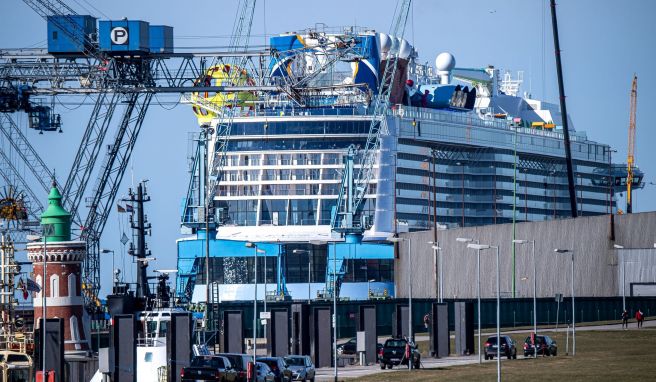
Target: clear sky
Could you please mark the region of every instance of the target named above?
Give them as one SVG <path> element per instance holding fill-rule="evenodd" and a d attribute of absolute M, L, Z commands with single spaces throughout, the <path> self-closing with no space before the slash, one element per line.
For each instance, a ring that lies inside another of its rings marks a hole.
<path fill-rule="evenodd" d="M 648 149 L 656 140 L 656 131 L 649 116 L 656 103 L 656 75 L 653 68 L 656 57 L 656 0 L 619 1 L 603 0 L 560 1 L 558 9 L 565 87 L 569 112 L 577 130 L 585 130 L 590 139 L 609 144 L 618 151 L 613 161 L 625 161 L 629 115 L 629 95 L 633 73 L 638 74 L 637 139 L 637 163 L 646 173 L 646 182 L 656 182 L 656 150 Z M 533 97 L 557 103 L 558 96 L 548 0 L 415 0 L 405 36 L 418 49 L 421 59 L 432 63 L 439 52 L 448 51 L 456 57 L 457 67 L 482 67 L 490 65 L 513 72 L 524 71 L 523 90 L 532 93 Z M 149 110 L 128 171 L 121 186 L 119 195 L 127 195 L 127 188 L 142 179 L 149 179 L 149 191 L 153 201 L 147 205 L 147 213 L 154 227 L 149 244 L 156 260 L 154 268 L 175 268 L 180 204 L 187 187 L 188 133 L 199 129 L 188 105 L 175 105 L 175 97 L 157 97 Z M 152 23 L 174 26 L 176 50 L 191 51 L 196 47 L 219 47 L 227 45 L 236 12 L 237 0 L 205 1 L 63 0 L 81 14 L 92 14 L 102 19 L 142 19 Z M 266 35 L 302 29 L 322 23 L 332 26 L 360 25 L 387 32 L 397 3 L 393 0 L 323 1 L 259 0 L 254 21 L 252 44 L 262 45 Z M 63 115 L 64 134 L 26 132 L 48 165 L 56 169 L 59 179 L 64 182 L 73 160 L 90 111 L 91 99 L 70 99 L 60 96 L 56 110 Z M 46 47 L 46 22 L 20 0 L 1 0 L 0 5 L 0 48 Z M 115 211 L 110 215 L 101 246 L 116 251 L 116 264 L 129 276 L 134 268 L 119 241 L 126 225 L 124 213 L 120 216 Z M 635 195 L 635 212 L 656 210 L 656 186 L 648 185 Z M 102 295 L 110 291 L 111 253 L 102 258 Z M 21 126 L 26 126 L 26 115 L 17 114 Z"/>

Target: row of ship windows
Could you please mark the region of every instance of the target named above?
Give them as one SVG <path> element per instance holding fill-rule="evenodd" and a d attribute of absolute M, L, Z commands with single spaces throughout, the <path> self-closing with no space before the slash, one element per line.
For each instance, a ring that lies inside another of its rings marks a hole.
<path fill-rule="evenodd" d="M 325 254 L 315 253 L 309 257 L 307 253 L 286 255 L 283 272 L 287 283 L 324 283 L 326 279 L 327 258 Z M 246 284 L 253 283 L 255 274 L 254 269 L 255 261 L 253 257 L 211 257 L 210 262 L 209 274 L 212 281 L 221 284 Z M 343 282 L 365 282 L 372 280 L 383 282 L 394 282 L 393 259 L 346 259 L 343 266 L 344 275 Z M 264 283 L 266 278 L 267 283 L 273 284 L 277 282 L 278 259 L 270 256 L 257 258 L 257 277 L 258 283 Z M 197 276 L 200 284 L 205 284 L 205 271 L 200 271 Z M 196 269 L 204 270 L 204 258 L 197 258 L 200 266 Z M 311 267 L 310 275 L 307 274 Z"/>
<path fill-rule="evenodd" d="M 357 139 L 354 137 L 338 137 L 333 136 L 322 138 L 297 138 L 246 140 L 229 140 L 227 150 L 231 152 L 243 151 L 290 150 L 346 150 L 352 144 L 363 146 L 366 144 L 365 138 Z"/>
<path fill-rule="evenodd" d="M 336 199 L 322 199 L 318 212 L 318 200 L 314 199 L 262 199 L 260 203 L 260 209 L 258 218 L 258 200 L 240 200 L 220 201 L 218 204 L 221 222 L 227 224 L 251 226 L 256 225 L 325 225 L 330 224 L 333 209 L 336 204 Z M 374 208 L 374 201 L 366 198 L 363 209 L 371 213 Z"/>
<path fill-rule="evenodd" d="M 231 136 L 246 135 L 294 135 L 317 134 L 329 134 L 333 135 L 342 134 L 367 134 L 370 126 L 370 121 L 352 120 L 328 121 L 325 120 L 321 121 L 297 121 L 275 122 L 236 123 L 231 127 Z"/>
<path fill-rule="evenodd" d="M 253 185 L 226 185 L 220 186 L 217 195 L 220 197 L 238 197 L 243 196 L 247 197 L 268 196 L 315 196 L 320 195 L 335 196 L 339 194 L 340 184 L 334 183 L 332 184 L 322 184 L 321 187 L 317 184 L 273 184 Z M 376 194 L 376 185 L 371 185 L 368 189 L 368 194 Z"/>

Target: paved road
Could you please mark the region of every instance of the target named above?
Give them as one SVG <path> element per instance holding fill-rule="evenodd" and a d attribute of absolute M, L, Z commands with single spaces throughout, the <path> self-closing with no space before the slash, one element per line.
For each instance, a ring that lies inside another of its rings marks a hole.
<path fill-rule="evenodd" d="M 470 356 L 452 356 L 447 358 L 437 359 L 427 357 L 422 359 L 422 368 L 435 368 L 462 365 L 478 363 L 478 355 L 472 355 Z M 387 373 L 396 370 L 408 370 L 404 367 L 400 367 L 390 370 L 381 370 L 377 364 L 372 366 L 356 366 L 338 367 L 338 373 L 339 379 L 355 378 L 378 373 Z M 604 325 L 583 326 L 577 327 L 577 331 L 612 330 L 622 330 L 621 324 L 610 324 Z M 330 381 L 334 380 L 334 368 L 325 367 L 317 369 L 316 381 Z M 526 334 L 530 333 L 530 329 L 523 329 L 521 330 L 507 330 L 501 332 L 504 334 Z M 645 321 L 643 327 L 656 327 L 656 319 Z M 426 341 L 429 339 L 427 335 L 417 335 L 417 341 Z M 629 330 L 637 330 L 635 321 L 629 323 Z M 538 328 L 538 331 L 556 331 L 551 327 Z M 483 336 L 494 335 L 495 331 L 483 331 Z M 564 332 L 567 327 L 559 327 L 557 332 Z M 381 337 L 381 342 L 385 340 L 388 337 Z M 484 361 L 482 362 L 496 362 L 496 360 Z"/>

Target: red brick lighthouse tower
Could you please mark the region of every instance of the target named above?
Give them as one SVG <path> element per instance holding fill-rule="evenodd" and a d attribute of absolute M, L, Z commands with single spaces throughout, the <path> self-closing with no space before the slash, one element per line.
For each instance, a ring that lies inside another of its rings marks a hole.
<path fill-rule="evenodd" d="M 84 314 L 84 303 L 81 293 L 81 277 L 82 263 L 86 255 L 86 247 L 84 241 L 71 241 L 71 214 L 63 208 L 61 202 L 62 196 L 54 183 L 48 198 L 48 206 L 46 210 L 41 216 L 41 223 L 44 227 L 44 237 L 41 241 L 27 244 L 28 258 L 33 264 L 33 275 L 36 281 L 41 287 L 41 292 L 36 294 L 33 300 L 35 322 L 43 316 L 43 304 L 45 295 L 46 318 L 61 318 L 64 322 L 64 348 L 66 356 L 85 355 L 90 349 L 87 334 L 83 320 Z M 45 257 L 45 278 L 44 275 L 44 255 Z"/>

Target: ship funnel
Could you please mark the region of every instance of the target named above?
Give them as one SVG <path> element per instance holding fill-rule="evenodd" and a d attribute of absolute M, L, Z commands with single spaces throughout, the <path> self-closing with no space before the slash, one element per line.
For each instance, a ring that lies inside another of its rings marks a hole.
<path fill-rule="evenodd" d="M 449 84 L 450 80 L 451 72 L 455 66 L 456 62 L 455 57 L 451 54 L 447 52 L 443 52 L 438 55 L 435 60 L 436 69 L 440 78 L 440 83 L 444 85 Z"/>

